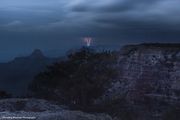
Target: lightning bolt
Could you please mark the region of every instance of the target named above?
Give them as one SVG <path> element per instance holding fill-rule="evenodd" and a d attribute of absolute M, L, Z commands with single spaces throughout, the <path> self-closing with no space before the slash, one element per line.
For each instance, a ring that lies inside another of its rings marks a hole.
<path fill-rule="evenodd" d="M 92 40 L 92 38 L 90 37 L 86 37 L 84 38 L 84 42 L 85 42 L 87 47 L 91 46 Z"/>

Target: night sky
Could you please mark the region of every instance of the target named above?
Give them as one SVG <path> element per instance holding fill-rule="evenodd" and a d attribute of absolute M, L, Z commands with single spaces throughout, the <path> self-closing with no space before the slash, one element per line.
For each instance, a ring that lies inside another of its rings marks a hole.
<path fill-rule="evenodd" d="M 79 47 L 83 45 L 82 38 L 88 36 L 92 37 L 94 40 L 94 45 L 101 45 L 113 48 L 117 48 L 125 44 L 148 42 L 179 42 L 180 36 L 180 0 L 0 0 L 0 61 L 12 59 L 15 56 L 27 54 L 31 52 L 34 48 L 39 48 L 48 53 L 53 54 L 57 53 L 62 54 L 69 49 Z"/>

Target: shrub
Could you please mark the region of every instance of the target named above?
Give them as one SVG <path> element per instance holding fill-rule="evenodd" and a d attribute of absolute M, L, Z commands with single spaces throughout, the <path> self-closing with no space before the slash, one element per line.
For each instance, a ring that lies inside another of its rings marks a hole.
<path fill-rule="evenodd" d="M 107 86 L 108 87 L 114 78 L 117 76 L 117 72 L 115 69 L 114 65 L 117 60 L 115 53 L 109 51 L 97 52 L 89 48 L 83 48 L 78 51 L 70 54 L 69 53 L 68 58 L 66 61 L 62 61 L 51 66 L 49 66 L 47 70 L 37 75 L 32 83 L 29 87 L 30 91 L 31 91 L 33 96 L 43 98 L 55 100 L 57 100 L 64 103 L 76 106 L 82 106 L 84 107 L 88 105 L 92 104 L 93 100 L 97 98 L 103 94 Z"/>

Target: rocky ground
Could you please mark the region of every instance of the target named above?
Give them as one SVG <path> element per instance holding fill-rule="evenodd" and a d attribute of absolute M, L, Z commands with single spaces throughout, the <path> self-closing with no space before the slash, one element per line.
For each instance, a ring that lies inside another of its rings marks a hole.
<path fill-rule="evenodd" d="M 79 111 L 72 111 L 63 106 L 59 106 L 57 105 L 44 100 L 32 99 L 3 99 L 5 100 L 0 100 L 0 119 L 3 120 L 12 120 L 10 119 L 16 120 L 20 120 L 18 119 L 25 120 L 112 120 L 112 119 L 109 115 L 103 114 L 92 114 L 86 113 Z"/>

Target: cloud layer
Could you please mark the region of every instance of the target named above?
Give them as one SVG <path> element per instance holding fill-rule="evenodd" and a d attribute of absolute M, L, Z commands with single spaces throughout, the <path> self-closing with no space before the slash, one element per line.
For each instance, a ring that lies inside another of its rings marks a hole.
<path fill-rule="evenodd" d="M 41 47 L 45 49 L 50 48 L 56 48 L 62 46 L 57 46 L 57 43 L 69 47 L 80 45 L 79 39 L 85 36 L 92 36 L 97 40 L 97 44 L 105 44 L 112 45 L 143 42 L 179 42 L 180 36 L 180 6 L 179 8 L 180 0 L 0 0 L 0 42 L 2 46 L 1 49 L 6 49 L 2 47 L 10 42 L 14 41 L 16 47 L 20 47 L 25 42 L 29 44 L 25 47 L 33 48 L 34 47 Z M 5 40 L 9 42 L 4 42 Z"/>
<path fill-rule="evenodd" d="M 142 31 L 146 30 L 155 31 L 158 29 L 164 29 L 166 32 L 166 29 L 175 30 L 179 30 L 179 23 L 180 17 L 179 13 L 180 7 L 179 9 L 180 0 L 153 0 L 149 1 L 145 0 L 68 0 L 64 1 L 56 0 L 51 1 L 49 0 L 30 0 L 32 1 L 24 0 L 1 0 L 0 8 L 0 12 L 2 15 L 0 18 L 0 25 L 6 25 L 10 23 L 17 22 L 17 21 L 25 23 L 26 29 L 24 29 L 22 25 L 22 31 L 27 29 L 29 25 L 29 29 L 38 30 L 48 30 L 55 29 L 53 30 L 59 29 L 63 29 L 74 28 L 79 30 L 87 28 L 88 29 L 116 29 L 112 32 L 116 32 L 117 29 L 121 31 L 131 31 L 138 30 Z"/>

